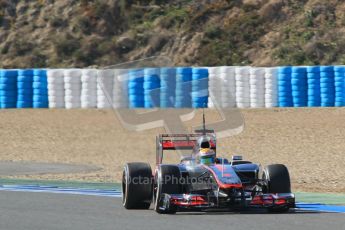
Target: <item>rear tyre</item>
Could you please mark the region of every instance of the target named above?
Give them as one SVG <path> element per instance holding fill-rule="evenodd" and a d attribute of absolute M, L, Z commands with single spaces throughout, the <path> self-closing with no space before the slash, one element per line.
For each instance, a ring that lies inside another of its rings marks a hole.
<path fill-rule="evenodd" d="M 150 165 L 146 163 L 129 163 L 125 165 L 123 172 L 122 185 L 122 200 L 123 206 L 127 209 L 149 209 L 152 199 L 152 171 Z"/>
<path fill-rule="evenodd" d="M 264 187 L 263 192 L 266 193 L 291 193 L 291 185 L 290 178 L 288 170 L 286 166 L 281 164 L 275 164 L 273 165 L 269 165 L 265 168 L 263 172 L 262 179 L 266 181 L 266 187 Z M 274 212 L 281 213 L 286 212 L 290 209 L 287 207 L 282 207 L 280 208 L 270 208 L 268 209 L 270 212 Z"/>
<path fill-rule="evenodd" d="M 160 209 L 161 205 L 162 205 L 163 199 L 164 194 L 180 194 L 181 192 L 181 187 L 179 182 L 180 180 L 181 175 L 178 166 L 168 165 L 161 165 L 158 169 L 155 176 L 155 182 L 154 189 L 155 187 L 154 196 L 154 208 L 157 213 L 162 214 L 175 214 L 177 210 L 173 207 L 168 207 L 168 208 L 164 210 Z"/>

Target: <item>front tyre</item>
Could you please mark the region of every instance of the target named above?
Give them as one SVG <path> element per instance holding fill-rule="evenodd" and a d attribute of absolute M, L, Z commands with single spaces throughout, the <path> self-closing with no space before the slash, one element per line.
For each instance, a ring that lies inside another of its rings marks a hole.
<path fill-rule="evenodd" d="M 290 178 L 288 170 L 286 166 L 281 164 L 274 164 L 272 165 L 268 165 L 263 171 L 262 179 L 266 182 L 266 185 L 263 190 L 264 193 L 274 193 L 272 194 L 281 193 L 291 193 L 291 185 Z M 275 207 L 273 208 L 269 208 L 269 212 L 274 212 L 281 213 L 289 211 L 289 207 Z"/>
<path fill-rule="evenodd" d="M 152 171 L 150 165 L 146 163 L 127 163 L 124 167 L 122 181 L 122 200 L 123 206 L 127 209 L 149 209 L 152 199 Z"/>
<path fill-rule="evenodd" d="M 154 196 L 154 208 L 157 213 L 162 214 L 172 214 L 176 213 L 176 209 L 173 207 L 165 207 L 165 209 L 162 209 L 162 205 L 164 197 L 164 194 L 180 194 L 181 192 L 181 187 L 179 182 L 180 180 L 181 175 L 178 166 L 170 165 L 161 165 L 158 169 L 155 175 L 155 182 L 154 189 L 155 187 Z"/>

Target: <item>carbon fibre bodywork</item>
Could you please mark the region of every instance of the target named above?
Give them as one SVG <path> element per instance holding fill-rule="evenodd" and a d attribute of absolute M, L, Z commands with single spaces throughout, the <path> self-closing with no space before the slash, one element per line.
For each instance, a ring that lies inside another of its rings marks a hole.
<path fill-rule="evenodd" d="M 263 193 L 262 187 L 265 186 L 265 182 L 258 178 L 259 166 L 251 163 L 246 163 L 239 165 L 226 164 L 204 165 L 200 165 L 190 162 L 187 164 L 183 163 L 177 165 L 181 173 L 181 177 L 179 181 L 181 188 L 181 194 L 165 194 L 161 197 L 159 209 L 163 210 L 186 211 L 207 211 L 212 209 L 227 210 L 253 208 L 286 209 L 295 207 L 295 197 L 293 193 L 270 194 Z"/>

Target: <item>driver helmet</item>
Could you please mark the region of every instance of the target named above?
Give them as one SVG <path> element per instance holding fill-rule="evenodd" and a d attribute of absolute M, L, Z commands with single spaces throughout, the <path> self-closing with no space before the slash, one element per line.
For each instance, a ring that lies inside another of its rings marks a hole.
<path fill-rule="evenodd" d="M 196 155 L 196 159 L 198 163 L 203 164 L 209 165 L 210 164 L 215 164 L 216 158 L 216 153 L 211 149 L 210 138 L 208 137 L 201 137 L 199 140 L 199 150 Z"/>

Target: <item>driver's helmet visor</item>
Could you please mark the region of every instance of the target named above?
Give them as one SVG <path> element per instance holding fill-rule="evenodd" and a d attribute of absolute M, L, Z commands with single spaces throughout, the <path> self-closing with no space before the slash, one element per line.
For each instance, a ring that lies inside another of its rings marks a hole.
<path fill-rule="evenodd" d="M 200 159 L 200 163 L 203 164 L 210 165 L 208 164 L 213 164 L 215 163 L 215 159 L 214 155 L 207 155 L 205 156 L 201 156 Z"/>

